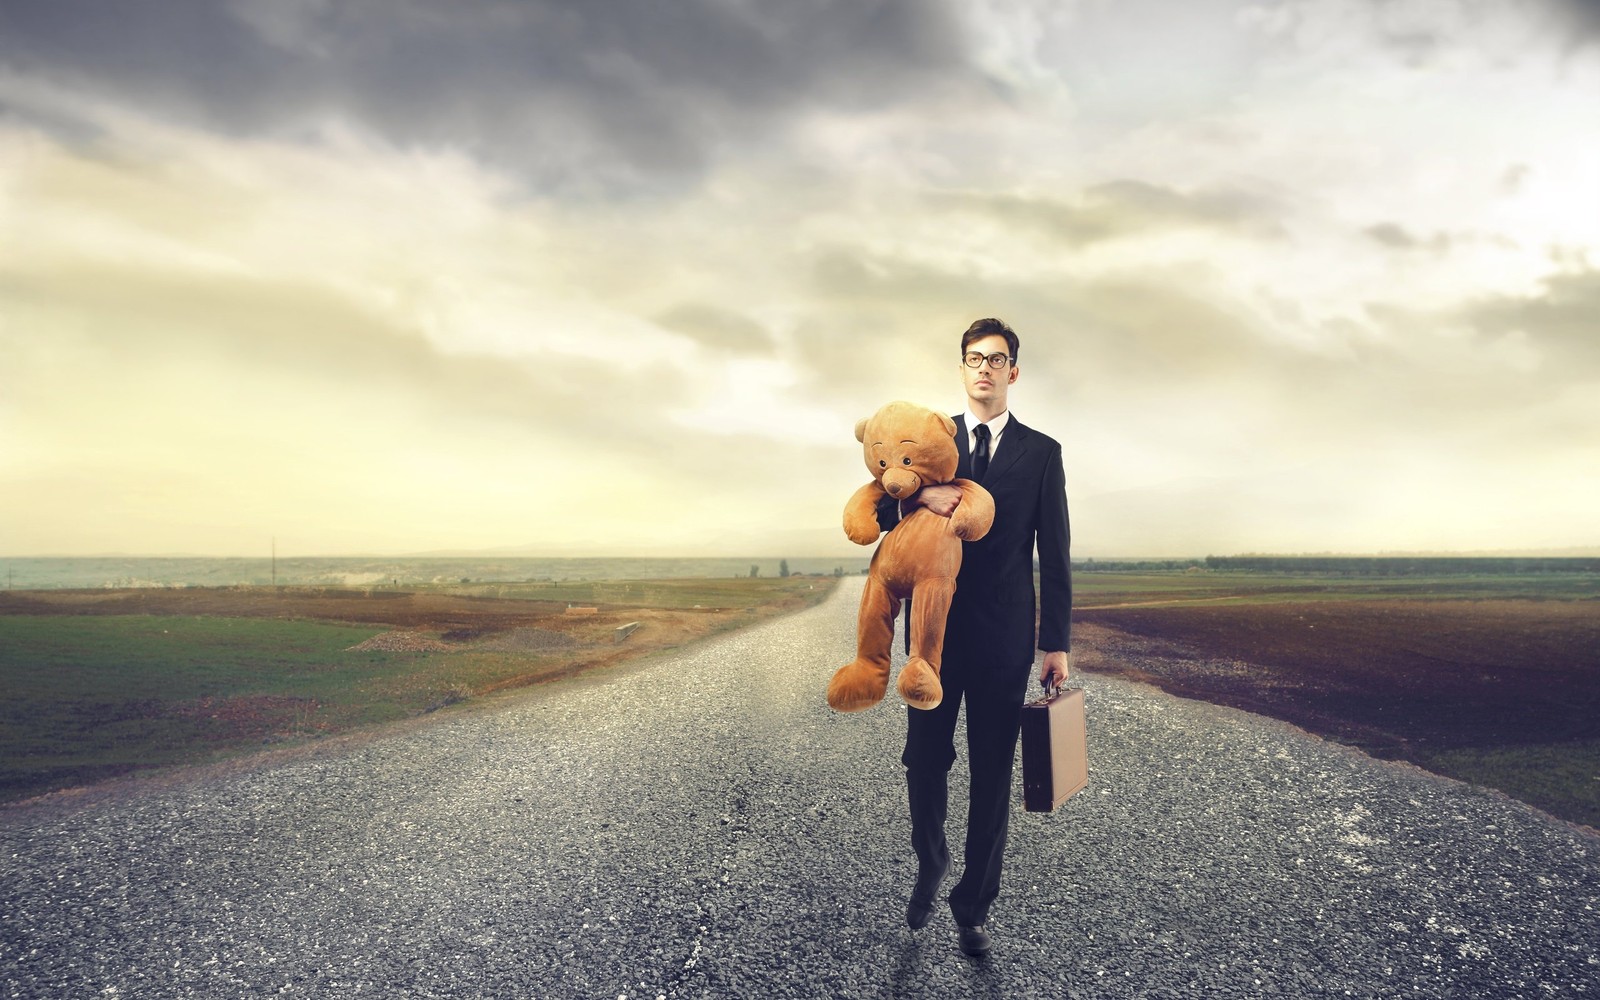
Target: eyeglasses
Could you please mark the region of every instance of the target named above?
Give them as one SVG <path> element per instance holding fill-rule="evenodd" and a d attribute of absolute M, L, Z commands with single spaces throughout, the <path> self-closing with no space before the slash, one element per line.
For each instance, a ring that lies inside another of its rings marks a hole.
<path fill-rule="evenodd" d="M 989 368 L 997 370 L 1002 369 L 1015 360 L 1003 354 L 997 353 L 986 356 L 976 352 L 971 352 L 964 355 L 964 362 L 967 367 L 976 369 L 986 361 Z"/>

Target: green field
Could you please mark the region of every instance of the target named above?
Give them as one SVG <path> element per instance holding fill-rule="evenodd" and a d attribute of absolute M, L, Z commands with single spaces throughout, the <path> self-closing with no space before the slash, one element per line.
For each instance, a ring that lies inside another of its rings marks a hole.
<path fill-rule="evenodd" d="M 791 578 L 455 586 L 405 593 L 299 588 L 246 588 L 8 593 L 0 603 L 0 684 L 8 695 L 0 705 L 0 801 L 9 801 L 156 767 L 201 762 L 417 716 L 495 691 L 623 663 L 818 601 L 833 589 L 834 580 Z M 429 648 L 388 650 L 349 648 L 386 633 L 422 636 Z M 615 626 L 639 618 L 648 623 L 623 643 L 614 636 Z M 599 607 L 595 615 L 565 617 L 565 604 Z M 528 634 L 560 643 L 527 646 Z"/>
<path fill-rule="evenodd" d="M 0 709 L 0 742 L 4 747 L 0 797 L 12 799 L 155 766 L 205 760 L 247 749 L 409 716 L 446 696 L 459 670 L 443 656 L 346 651 L 384 629 L 324 622 L 170 616 L 44 617 L 0 616 L 0 670 L 8 695 Z"/>

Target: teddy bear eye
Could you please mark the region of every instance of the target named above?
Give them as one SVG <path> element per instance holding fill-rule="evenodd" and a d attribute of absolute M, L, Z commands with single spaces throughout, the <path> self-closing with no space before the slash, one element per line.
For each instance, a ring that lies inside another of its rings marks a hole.
<path fill-rule="evenodd" d="M 884 460 L 880 460 L 880 468 L 886 468 L 888 463 Z"/>
<path fill-rule="evenodd" d="M 912 465 L 912 459 L 908 456 L 903 459 L 903 465 L 909 466 Z"/>

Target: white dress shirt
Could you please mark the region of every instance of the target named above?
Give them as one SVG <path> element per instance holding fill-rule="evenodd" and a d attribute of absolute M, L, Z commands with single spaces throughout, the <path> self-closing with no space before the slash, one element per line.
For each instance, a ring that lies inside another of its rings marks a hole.
<path fill-rule="evenodd" d="M 1009 409 L 986 423 L 990 433 L 990 461 L 992 462 L 1005 428 L 1010 420 Z M 969 455 L 975 454 L 977 443 L 975 429 L 982 421 L 969 410 L 966 422 L 967 426 L 968 448 Z"/>

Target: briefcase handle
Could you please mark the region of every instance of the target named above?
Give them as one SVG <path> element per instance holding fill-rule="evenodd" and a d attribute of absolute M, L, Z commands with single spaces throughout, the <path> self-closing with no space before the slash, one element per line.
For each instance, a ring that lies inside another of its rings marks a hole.
<path fill-rule="evenodd" d="M 1040 682 L 1043 693 L 1037 698 L 1026 703 L 1030 705 L 1047 705 L 1063 691 L 1059 684 L 1053 685 L 1046 684 L 1041 678 Z"/>

